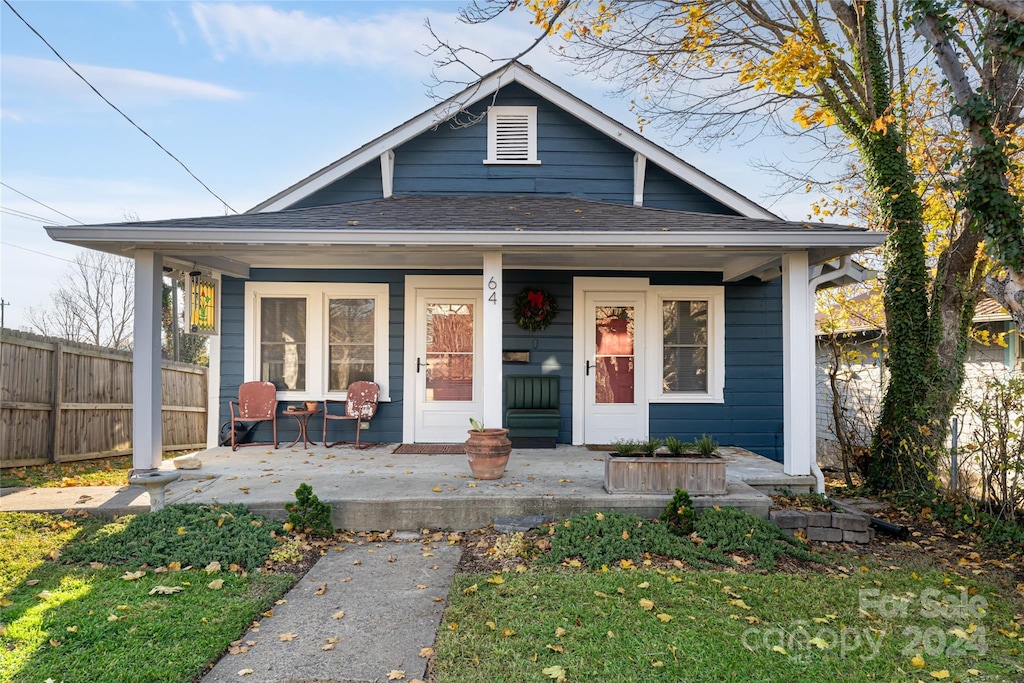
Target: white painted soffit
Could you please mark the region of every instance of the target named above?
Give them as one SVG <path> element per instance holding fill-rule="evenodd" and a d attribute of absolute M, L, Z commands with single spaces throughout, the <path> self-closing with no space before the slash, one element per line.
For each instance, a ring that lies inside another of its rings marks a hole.
<path fill-rule="evenodd" d="M 512 82 L 517 82 L 647 159 L 743 216 L 771 220 L 779 217 L 637 133 L 517 62 L 513 62 L 483 77 L 480 81 L 442 103 L 417 116 L 252 208 L 247 213 L 273 212 L 289 208 L 299 201 L 410 140 L 448 120 L 462 108 L 471 106 Z"/>

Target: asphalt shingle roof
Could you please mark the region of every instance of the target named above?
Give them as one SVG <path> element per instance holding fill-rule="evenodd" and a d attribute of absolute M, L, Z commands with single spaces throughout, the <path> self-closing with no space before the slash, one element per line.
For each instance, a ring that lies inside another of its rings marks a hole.
<path fill-rule="evenodd" d="M 478 197 L 403 195 L 389 198 L 263 213 L 190 218 L 77 227 L 113 227 L 131 229 L 158 229 L 237 230 L 241 229 L 282 231 L 287 230 L 430 231 L 533 232 L 587 231 L 680 232 L 796 232 L 863 233 L 865 229 L 835 224 L 784 221 L 667 210 L 564 197 Z"/>

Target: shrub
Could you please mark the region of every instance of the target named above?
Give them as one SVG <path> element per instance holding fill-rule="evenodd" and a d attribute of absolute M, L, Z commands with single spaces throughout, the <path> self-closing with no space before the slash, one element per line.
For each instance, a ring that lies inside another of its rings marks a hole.
<path fill-rule="evenodd" d="M 216 505 L 179 504 L 168 506 L 156 512 L 122 518 L 120 523 L 107 525 L 97 534 L 86 541 L 68 546 L 62 558 L 72 562 L 99 562 L 113 564 L 164 566 L 172 562 L 201 567 L 218 560 L 224 568 L 234 563 L 249 570 L 261 566 L 278 543 L 271 533 L 282 530 L 279 523 L 254 516 L 241 504 Z"/>
<path fill-rule="evenodd" d="M 324 504 L 313 492 L 312 487 L 303 482 L 295 492 L 296 502 L 286 504 L 285 508 L 288 513 L 288 522 L 294 530 L 306 533 L 312 536 L 329 537 L 335 533 L 331 518 L 332 512 L 332 505 Z"/>
<path fill-rule="evenodd" d="M 693 451 L 693 444 L 679 440 L 676 436 L 671 436 L 665 439 L 665 445 L 671 455 L 683 455 Z"/>
<path fill-rule="evenodd" d="M 670 530 L 674 533 L 681 536 L 688 536 L 693 532 L 696 515 L 691 499 L 687 491 L 676 488 L 674 496 L 660 516 L 661 521 L 667 524 Z"/>
<path fill-rule="evenodd" d="M 687 538 L 681 538 L 670 531 L 667 525 L 649 522 L 635 515 L 611 511 L 576 516 L 556 525 L 548 561 L 552 563 L 558 563 L 570 558 L 580 558 L 590 567 L 595 569 L 626 559 L 637 561 L 646 553 L 650 553 L 683 560 L 696 567 L 706 566 L 704 560 L 734 566 L 733 561 L 718 551 L 705 546 L 695 544 Z"/>
<path fill-rule="evenodd" d="M 700 437 L 694 439 L 693 448 L 697 453 L 703 456 L 709 456 L 717 454 L 719 445 L 713 438 L 713 437 L 707 434 L 704 434 Z"/>
<path fill-rule="evenodd" d="M 612 442 L 613 450 L 613 454 L 624 457 L 635 455 L 640 452 L 641 443 L 635 440 L 627 439 L 620 439 Z"/>
<path fill-rule="evenodd" d="M 827 560 L 807 550 L 803 543 L 789 536 L 771 522 L 730 507 L 710 509 L 704 512 L 695 524 L 695 533 L 707 543 L 715 547 L 722 552 L 746 551 L 758 558 L 757 566 L 769 570 L 774 568 L 776 556 L 787 555 L 799 559 L 826 564 Z"/>
<path fill-rule="evenodd" d="M 664 442 L 660 439 L 653 438 L 639 442 L 639 449 L 641 453 L 652 456 L 653 457 Z"/>

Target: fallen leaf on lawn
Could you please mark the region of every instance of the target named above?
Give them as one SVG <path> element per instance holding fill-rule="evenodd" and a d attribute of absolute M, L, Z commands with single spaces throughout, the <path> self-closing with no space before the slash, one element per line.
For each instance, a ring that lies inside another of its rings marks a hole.
<path fill-rule="evenodd" d="M 951 628 L 946 632 L 964 640 L 969 640 L 969 636 L 967 632 L 962 629 L 958 628 Z"/>
<path fill-rule="evenodd" d="M 788 655 L 788 652 L 782 647 L 777 645 L 772 647 L 772 652 L 777 652 L 784 655 Z"/>
<path fill-rule="evenodd" d="M 291 632 L 287 632 L 278 635 L 278 640 L 282 642 L 291 642 L 299 635 Z"/>
<path fill-rule="evenodd" d="M 141 570 L 134 572 L 130 572 L 126 571 L 124 575 L 121 578 L 124 580 L 129 581 L 139 579 L 145 575 L 145 571 Z"/>
<path fill-rule="evenodd" d="M 0 607 L 7 607 L 13 605 L 13 601 L 8 598 L 0 598 Z"/>
<path fill-rule="evenodd" d="M 148 592 L 150 595 L 159 594 L 164 595 L 168 595 L 177 593 L 182 591 L 184 589 L 179 586 L 172 586 L 158 585 Z"/>
<path fill-rule="evenodd" d="M 325 594 L 327 589 L 328 583 L 324 583 L 315 591 L 315 595 L 319 596 Z"/>
<path fill-rule="evenodd" d="M 254 670 L 250 668 L 240 670 L 236 673 L 240 676 L 243 676 L 250 675 L 255 672 L 254 671 Z"/>
<path fill-rule="evenodd" d="M 606 637 L 610 639 L 612 639 L 616 637 L 613 631 L 610 630 L 606 632 Z"/>
<path fill-rule="evenodd" d="M 477 591 L 478 589 L 478 584 L 474 584 L 462 590 L 463 594 L 469 594 Z"/>
<path fill-rule="evenodd" d="M 332 619 L 337 620 L 343 619 L 345 615 L 345 611 L 339 611 L 332 615 Z"/>
<path fill-rule="evenodd" d="M 27 580 L 25 583 L 26 586 L 32 586 L 37 585 L 41 581 L 37 579 L 30 579 L 32 580 Z"/>
<path fill-rule="evenodd" d="M 212 561 L 204 568 L 204 572 L 205 570 L 207 574 L 214 573 L 221 571 L 221 565 L 219 561 Z"/>
<path fill-rule="evenodd" d="M 564 653 L 564 648 L 561 644 L 551 645 L 549 644 L 545 646 L 551 650 L 560 653 Z"/>
<path fill-rule="evenodd" d="M 504 578 L 500 576 L 494 576 L 486 578 L 485 581 L 495 585 L 499 585 L 505 583 Z"/>
<path fill-rule="evenodd" d="M 648 588 L 650 587 L 650 583 L 646 581 L 637 585 L 637 588 L 644 589 Z"/>
<path fill-rule="evenodd" d="M 180 571 L 182 566 L 180 562 L 175 561 L 168 563 L 168 571 Z"/>
<path fill-rule="evenodd" d="M 405 672 L 401 670 L 390 670 L 387 675 L 387 680 L 403 680 L 405 677 Z"/>
<path fill-rule="evenodd" d="M 609 595 L 606 594 L 600 591 L 594 591 L 594 595 L 597 597 L 602 598 L 609 598 Z"/>
<path fill-rule="evenodd" d="M 830 620 L 826 618 L 816 617 L 812 619 L 814 623 L 822 624 L 826 624 L 830 623 Z"/>
<path fill-rule="evenodd" d="M 223 586 L 224 580 L 222 579 L 217 579 L 210 582 L 207 586 L 209 589 L 216 590 L 220 590 Z"/>
<path fill-rule="evenodd" d="M 504 627 L 500 637 L 509 637 L 514 636 L 516 632 L 506 627 Z"/>
<path fill-rule="evenodd" d="M 976 676 L 981 674 L 981 670 L 972 668 L 967 670 L 967 673 L 972 676 Z"/>
<path fill-rule="evenodd" d="M 180 526 L 177 530 L 177 534 L 180 535 L 185 535 L 187 532 L 185 527 L 184 526 Z"/>
<path fill-rule="evenodd" d="M 921 654 L 915 654 L 910 662 L 913 667 L 919 668 L 923 668 L 925 665 L 925 661 Z"/>
<path fill-rule="evenodd" d="M 672 616 L 666 613 L 660 613 L 656 615 L 658 620 L 664 623 L 670 622 L 673 618 Z"/>
<path fill-rule="evenodd" d="M 431 647 L 423 647 L 419 653 L 419 657 L 424 658 L 431 658 L 434 654 L 434 649 Z"/>
<path fill-rule="evenodd" d="M 460 625 L 456 622 L 450 622 L 448 625 L 448 629 L 454 631 L 458 630 L 459 626 Z"/>
<path fill-rule="evenodd" d="M 950 674 L 949 670 L 942 669 L 944 670 L 932 671 L 930 672 L 930 676 L 936 679 L 944 679 L 949 678 Z"/>
<path fill-rule="evenodd" d="M 741 599 L 729 599 L 729 605 L 743 609 L 748 610 L 752 609 Z"/>
<path fill-rule="evenodd" d="M 56 648 L 62 645 L 62 641 L 50 638 L 49 643 L 52 647 Z"/>
<path fill-rule="evenodd" d="M 582 565 L 580 561 L 578 560 L 573 559 L 568 562 L 568 566 L 575 568 L 580 568 Z"/>
<path fill-rule="evenodd" d="M 563 628 L 558 626 L 555 630 L 554 634 L 556 638 L 562 638 L 568 632 Z"/>
<path fill-rule="evenodd" d="M 44 590 L 34 596 L 40 600 L 44 600 L 48 599 L 52 597 L 52 593 L 48 590 Z"/>
<path fill-rule="evenodd" d="M 623 530 L 621 536 L 623 540 L 629 540 L 630 536 L 628 532 L 629 531 Z"/>
<path fill-rule="evenodd" d="M 70 626 L 65 629 L 69 632 L 74 633 L 78 631 L 78 627 L 76 626 Z"/>
<path fill-rule="evenodd" d="M 124 616 L 117 616 L 112 614 L 108 616 L 107 621 L 110 622 L 114 622 L 119 621 L 125 618 Z"/>
<path fill-rule="evenodd" d="M 104 569 L 105 567 L 104 563 L 94 561 L 89 563 L 89 566 L 94 569 Z"/>
<path fill-rule="evenodd" d="M 560 683 L 564 682 L 566 679 L 566 670 L 561 665 L 554 665 L 543 669 L 542 668 L 542 673 L 546 676 Z"/>
<path fill-rule="evenodd" d="M 265 617 L 269 618 L 274 616 L 274 614 L 273 609 L 269 609 L 262 613 L 263 618 L 264 617 Z"/>
<path fill-rule="evenodd" d="M 492 621 L 489 621 L 485 622 L 485 626 L 486 626 L 492 630 L 496 630 L 496 623 Z"/>
<path fill-rule="evenodd" d="M 757 617 L 752 615 L 749 615 L 745 617 L 746 622 L 747 621 L 751 624 L 758 624 L 762 621 Z"/>
<path fill-rule="evenodd" d="M 829 648 L 829 643 L 820 637 L 813 637 L 809 642 L 814 645 L 820 649 L 825 649 Z"/>
<path fill-rule="evenodd" d="M 657 668 L 663 668 L 665 664 L 661 661 L 653 661 L 652 663 L 652 667 Z"/>
<path fill-rule="evenodd" d="M 646 610 L 650 610 L 654 608 L 654 603 L 647 599 L 639 599 L 639 604 L 642 608 Z"/>
<path fill-rule="evenodd" d="M 600 521 L 604 520 L 604 514 L 600 512 L 596 512 L 598 513 L 595 513 L 595 516 L 598 521 Z"/>

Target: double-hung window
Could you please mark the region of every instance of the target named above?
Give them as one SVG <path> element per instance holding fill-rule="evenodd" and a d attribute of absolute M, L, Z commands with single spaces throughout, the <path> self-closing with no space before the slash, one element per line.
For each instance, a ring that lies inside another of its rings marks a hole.
<path fill-rule="evenodd" d="M 650 372 L 651 402 L 692 402 L 696 403 L 719 402 L 724 401 L 724 289 L 720 287 L 672 286 L 658 286 L 650 289 L 648 334 L 651 341 Z"/>
<path fill-rule="evenodd" d="M 246 285 L 245 330 L 245 379 L 273 382 L 278 390 L 278 397 L 283 400 L 331 398 L 343 398 L 350 383 L 361 380 L 373 381 L 381 386 L 381 399 L 388 398 L 388 284 L 288 283 L 251 282 Z"/>

